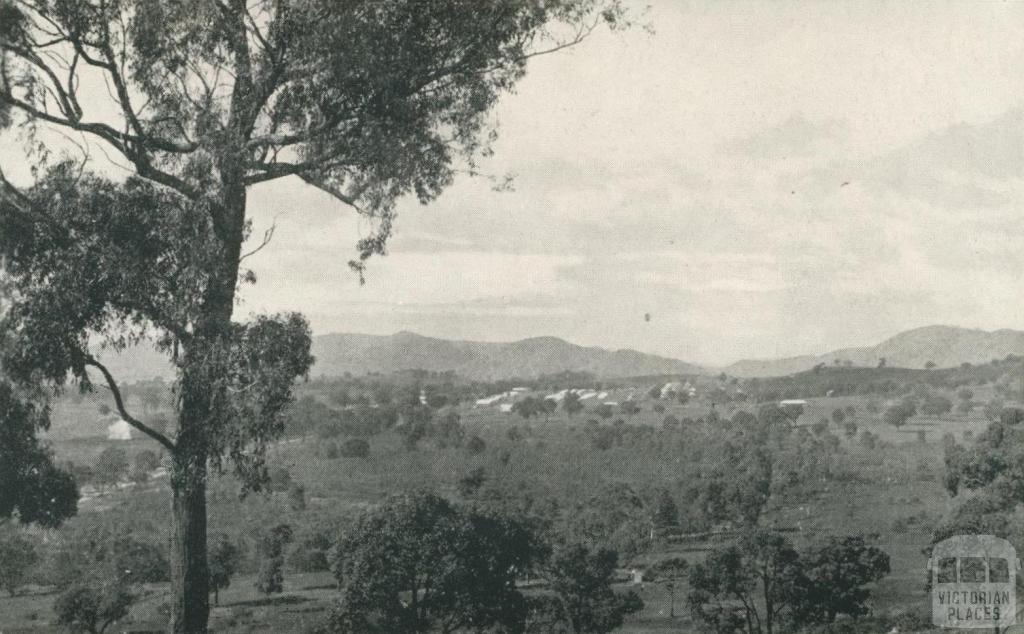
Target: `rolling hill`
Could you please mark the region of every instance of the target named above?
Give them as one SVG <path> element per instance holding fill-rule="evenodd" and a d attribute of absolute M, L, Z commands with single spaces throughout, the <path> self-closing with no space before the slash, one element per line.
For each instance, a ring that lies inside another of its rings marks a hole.
<path fill-rule="evenodd" d="M 880 359 L 885 358 L 887 365 L 893 367 L 922 368 L 930 361 L 938 367 L 954 367 L 966 362 L 982 363 L 1011 354 L 1024 355 L 1024 332 L 1006 329 L 990 331 L 936 325 L 923 327 L 903 332 L 874 346 L 841 349 L 817 356 L 812 355 L 770 360 L 742 360 L 723 369 L 728 374 L 741 377 L 782 376 L 811 369 L 817 364 L 850 361 L 854 366 L 876 367 Z"/>
<path fill-rule="evenodd" d="M 380 336 L 349 334 L 332 334 L 319 336 L 314 339 L 314 355 L 318 358 L 312 374 L 338 375 L 347 372 L 360 374 L 372 371 L 385 372 L 414 368 L 435 371 L 451 370 L 463 377 L 489 379 L 518 377 L 528 378 L 565 371 L 581 371 L 607 378 L 663 374 L 695 374 L 704 372 L 701 368 L 678 360 L 627 350 L 612 351 L 600 348 L 579 346 L 554 337 L 538 337 L 508 343 L 456 341 L 427 337 L 408 332 L 401 332 L 390 336 Z"/>
<path fill-rule="evenodd" d="M 890 367 L 923 368 L 930 360 L 938 367 L 954 367 L 966 362 L 982 363 L 1011 354 L 1024 355 L 1024 331 L 1008 330 L 987 331 L 946 326 L 928 326 L 903 332 L 874 346 L 839 349 L 825 354 L 773 359 L 739 361 L 724 368 L 708 369 L 674 359 L 627 350 L 610 350 L 576 345 L 554 337 L 536 337 L 513 342 L 482 342 L 449 340 L 402 332 L 387 336 L 356 334 L 327 334 L 313 337 L 313 353 L 317 360 L 311 375 L 339 376 L 347 372 L 357 375 L 373 372 L 387 373 L 406 369 L 420 369 L 438 372 L 450 370 L 465 378 L 475 379 L 528 378 L 567 371 L 589 372 L 604 379 L 650 375 L 724 373 L 739 377 L 761 377 L 784 376 L 812 369 L 816 365 L 850 362 L 857 367 L 876 367 L 882 357 Z M 126 382 L 158 376 L 169 377 L 171 368 L 155 353 L 145 348 L 136 348 L 106 360 L 109 368 Z"/>
<path fill-rule="evenodd" d="M 357 375 L 373 372 L 389 373 L 400 370 L 420 369 L 438 372 L 453 371 L 463 377 L 473 379 L 529 378 L 566 371 L 589 372 L 604 379 L 649 375 L 704 373 L 700 367 L 677 360 L 628 350 L 611 350 L 576 345 L 554 337 L 540 337 L 505 343 L 448 340 L 422 336 L 408 331 L 388 336 L 353 334 L 330 334 L 314 336 L 313 353 L 317 360 L 310 375 L 340 376 L 346 372 Z M 145 347 L 136 347 L 115 356 L 100 355 L 112 373 L 126 383 L 158 376 L 170 378 L 171 368 L 160 355 Z"/>

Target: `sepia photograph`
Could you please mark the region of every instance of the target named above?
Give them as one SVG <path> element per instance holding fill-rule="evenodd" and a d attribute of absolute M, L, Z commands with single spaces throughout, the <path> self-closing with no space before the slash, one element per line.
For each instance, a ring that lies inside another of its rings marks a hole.
<path fill-rule="evenodd" d="M 1024 2 L 829 0 L 0 0 L 0 634 L 900 634 L 949 632 L 1023 634 L 1024 466 L 1024 252 Z"/>

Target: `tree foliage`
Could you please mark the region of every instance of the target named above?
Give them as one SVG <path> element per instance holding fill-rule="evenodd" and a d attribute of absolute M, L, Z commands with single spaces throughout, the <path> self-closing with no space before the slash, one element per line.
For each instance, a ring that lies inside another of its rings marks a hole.
<path fill-rule="evenodd" d="M 40 556 L 34 542 L 26 536 L 14 530 L 2 530 L 0 534 L 0 588 L 6 591 L 13 597 L 24 584 L 34 566 L 38 563 Z"/>
<path fill-rule="evenodd" d="M 784 536 L 765 530 L 755 530 L 744 535 L 737 544 L 717 549 L 691 569 L 688 602 L 695 618 L 717 632 L 743 632 L 747 634 L 766 634 L 814 624 L 831 624 L 839 614 L 856 618 L 867 613 L 870 594 L 867 586 L 889 573 L 889 556 L 876 547 L 868 546 L 862 536 L 831 538 L 825 543 L 800 554 Z"/>
<path fill-rule="evenodd" d="M 54 604 L 58 622 L 73 630 L 101 634 L 113 623 L 127 616 L 129 608 L 140 598 L 143 584 L 166 582 L 169 578 L 169 565 L 160 548 L 142 539 L 129 526 L 102 524 L 77 528 L 56 555 L 55 567 L 59 570 L 58 583 L 59 594 Z"/>
<path fill-rule="evenodd" d="M 454 632 L 471 627 L 479 629 L 494 625 L 513 628 L 525 620 L 525 601 L 513 582 L 518 571 L 528 571 L 543 553 L 543 547 L 532 529 L 519 521 L 483 511 L 460 509 L 429 493 L 388 499 L 380 508 L 363 516 L 341 539 L 335 551 L 334 571 L 342 591 L 341 607 L 332 617 L 334 631 L 388 633 Z"/>
<path fill-rule="evenodd" d="M 211 536 L 209 552 L 210 588 L 214 594 L 214 604 L 219 603 L 219 591 L 230 587 L 231 578 L 237 570 L 241 562 L 243 551 L 229 536 L 223 533 L 219 533 Z"/>
<path fill-rule="evenodd" d="M 617 596 L 611 586 L 618 560 L 617 553 L 603 548 L 594 549 L 577 543 L 557 548 L 544 569 L 551 588 L 559 598 L 562 616 L 574 634 L 611 632 L 621 626 L 626 615 L 642 608 L 643 604 L 636 595 Z"/>
<path fill-rule="evenodd" d="M 115 581 L 106 581 L 99 583 L 90 583 L 81 581 L 64 590 L 57 598 L 54 605 L 58 623 L 75 632 L 87 632 L 91 634 L 104 634 L 109 626 L 128 615 L 129 608 L 136 601 L 136 596 L 122 583 Z"/>
<path fill-rule="evenodd" d="M 904 400 L 887 408 L 883 415 L 883 422 L 898 428 L 904 424 L 917 413 L 916 405 L 909 398 Z"/>
<path fill-rule="evenodd" d="M 115 485 L 128 475 L 129 463 L 127 454 L 121 447 L 105 447 L 98 457 L 94 469 L 94 480 L 102 486 L 108 486 Z"/>
<path fill-rule="evenodd" d="M 36 438 L 36 432 L 49 428 L 49 410 L 45 403 L 32 397 L 31 393 L 0 379 L 0 483 L 0 523 L 15 516 L 23 523 L 33 523 L 50 528 L 56 527 L 77 512 L 78 489 L 71 475 L 55 466 L 51 452 Z"/>

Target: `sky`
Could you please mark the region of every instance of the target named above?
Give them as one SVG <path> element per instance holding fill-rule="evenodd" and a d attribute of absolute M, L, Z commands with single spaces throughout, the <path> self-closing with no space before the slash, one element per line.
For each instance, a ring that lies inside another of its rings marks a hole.
<path fill-rule="evenodd" d="M 1024 183 L 1024 3 L 885 3 L 864 1 L 757 3 L 654 1 L 642 19 L 655 31 L 600 32 L 576 48 L 533 60 L 527 76 L 493 113 L 501 135 L 481 169 L 493 175 L 515 174 L 513 191 L 497 192 L 486 178 L 461 177 L 430 206 L 404 201 L 388 256 L 370 260 L 364 286 L 346 265 L 367 228 L 350 210 L 299 182 L 278 181 L 258 187 L 249 198 L 257 238 L 274 223 L 273 242 L 246 261 L 259 281 L 243 290 L 238 314 L 298 309 L 309 317 L 315 333 L 348 332 L 387 334 L 402 330 L 446 338 L 503 341 L 550 334 L 584 345 L 634 349 L 706 364 L 813 353 L 875 343 L 906 329 L 932 324 L 1024 329 L 1024 239 L 1020 215 Z"/>

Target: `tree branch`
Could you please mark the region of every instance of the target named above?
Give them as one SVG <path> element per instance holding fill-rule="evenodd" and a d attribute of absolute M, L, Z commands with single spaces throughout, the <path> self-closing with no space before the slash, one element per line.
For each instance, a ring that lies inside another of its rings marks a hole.
<path fill-rule="evenodd" d="M 84 359 L 85 364 L 96 368 L 102 373 L 113 396 L 117 410 L 121 418 L 137 429 L 158 442 L 173 453 L 176 449 L 176 445 L 169 438 L 149 427 L 128 413 L 116 381 L 106 367 L 90 355 L 86 355 Z"/>
<path fill-rule="evenodd" d="M 276 228 L 276 222 L 274 222 L 269 229 L 265 230 L 264 236 L 260 244 L 253 249 L 239 257 L 239 262 L 240 262 L 249 257 L 256 254 L 268 245 L 272 239 Z"/>

